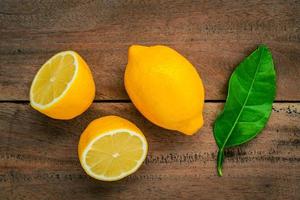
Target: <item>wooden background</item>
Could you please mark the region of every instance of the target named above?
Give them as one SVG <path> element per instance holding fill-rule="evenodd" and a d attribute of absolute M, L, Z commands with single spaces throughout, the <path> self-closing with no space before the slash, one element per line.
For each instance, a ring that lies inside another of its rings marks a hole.
<path fill-rule="evenodd" d="M 248 1 L 222 0 L 200 1 L 128 0 L 85 1 L 77 0 L 52 1 L 48 0 L 0 0 L 0 200 L 6 200 L 113 199 L 227 199 L 233 200 L 251 199 L 300 199 L 300 2 L 296 0 Z M 176 49 L 186 57 L 195 65 L 203 80 L 206 90 L 206 100 L 204 113 L 205 125 L 195 136 L 187 137 L 175 132 L 164 130 L 148 122 L 132 105 L 124 89 L 123 76 L 127 60 L 127 49 L 132 44 L 152 45 L 163 44 Z M 224 177 L 218 177 L 215 169 L 217 148 L 213 137 L 212 126 L 217 114 L 221 111 L 226 97 L 227 82 L 230 75 L 239 62 L 261 43 L 267 44 L 272 51 L 277 73 L 277 95 L 270 120 L 265 129 L 256 139 L 242 146 L 227 150 L 224 166 Z M 86 175 L 81 168 L 77 156 L 77 145 L 80 134 L 91 120 L 109 114 L 115 114 L 126 118 L 137 124 L 147 137 L 149 144 L 149 153 L 145 162 L 135 174 L 118 182 L 103 182 L 94 180 Z M 28 102 L 28 95 L 31 82 L 39 67 L 53 54 L 69 48 L 80 53 L 90 65 L 96 82 L 97 92 L 95 102 L 83 115 L 68 121 L 60 121 L 47 118 L 31 108 Z"/>

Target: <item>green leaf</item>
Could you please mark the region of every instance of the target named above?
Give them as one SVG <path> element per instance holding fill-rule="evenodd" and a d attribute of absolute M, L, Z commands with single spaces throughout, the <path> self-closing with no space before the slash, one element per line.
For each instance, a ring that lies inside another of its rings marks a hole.
<path fill-rule="evenodd" d="M 264 128 L 270 116 L 272 109 L 272 104 L 275 98 L 276 88 L 276 80 L 274 66 L 271 53 L 265 45 L 261 45 L 249 56 L 240 63 L 231 76 L 229 83 L 228 95 L 226 101 L 223 112 L 217 117 L 214 126 L 214 136 L 219 149 L 217 160 L 217 169 L 219 176 L 222 176 L 222 166 L 224 158 L 224 149 L 242 144 L 251 140 Z"/>

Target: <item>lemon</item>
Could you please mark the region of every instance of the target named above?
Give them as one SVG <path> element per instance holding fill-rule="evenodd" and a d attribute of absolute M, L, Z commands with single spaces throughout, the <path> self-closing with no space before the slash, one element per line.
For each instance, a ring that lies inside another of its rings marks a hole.
<path fill-rule="evenodd" d="M 204 101 L 204 90 L 201 78 L 192 64 L 176 51 L 166 46 L 153 46 L 149 47 L 137 45 L 134 45 L 129 48 L 128 61 L 126 68 L 124 80 L 126 90 L 133 103 L 142 114 L 149 120 L 155 124 L 164 128 L 172 130 L 176 130 L 188 135 L 192 135 L 203 126 L 203 120 L 202 113 Z"/>
<path fill-rule="evenodd" d="M 50 58 L 39 70 L 35 76 L 30 89 L 30 103 L 33 108 L 52 118 L 59 119 L 71 119 L 83 113 L 91 104 L 95 95 L 95 84 L 90 70 L 87 64 L 80 56 L 80 55 L 73 51 L 65 51 L 57 54 Z"/>
<path fill-rule="evenodd" d="M 148 149 L 148 144 L 142 132 L 132 123 L 125 119 L 115 116 L 106 116 L 92 121 L 84 131 L 79 139 L 78 152 L 80 163 L 87 174 L 96 179 L 106 181 L 113 181 L 121 179 L 135 172 L 142 164 L 146 157 Z"/>

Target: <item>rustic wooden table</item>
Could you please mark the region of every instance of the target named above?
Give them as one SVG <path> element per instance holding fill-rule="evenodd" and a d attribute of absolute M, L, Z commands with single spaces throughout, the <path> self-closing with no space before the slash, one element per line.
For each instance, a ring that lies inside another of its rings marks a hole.
<path fill-rule="evenodd" d="M 69 0 L 65 1 L 35 0 L 0 0 L 0 200 L 47 199 L 51 200 L 108 199 L 246 199 L 300 199 L 300 28 L 300 2 L 280 0 L 262 1 L 218 1 L 139 1 L 93 1 Z M 204 81 L 206 92 L 206 100 L 204 113 L 205 125 L 195 136 L 189 137 L 159 128 L 148 121 L 133 107 L 124 89 L 123 82 L 123 75 L 127 60 L 127 49 L 132 44 L 141 44 L 145 45 L 164 44 L 174 48 L 183 54 L 196 66 Z M 227 81 L 233 70 L 241 60 L 257 47 L 261 43 L 267 44 L 272 51 L 277 71 L 277 95 L 270 120 L 263 132 L 254 140 L 237 148 L 229 149 L 226 153 L 223 178 L 218 177 L 215 169 L 217 148 L 213 137 L 212 128 L 213 122 L 223 106 L 226 96 Z M 91 120 L 110 114 L 115 114 L 126 118 L 137 124 L 145 134 L 150 146 L 146 161 L 134 175 L 117 182 L 102 182 L 94 180 L 86 175 L 81 168 L 77 156 L 77 145 L 80 134 Z M 72 120 L 66 121 L 53 120 L 35 111 L 29 106 L 28 95 L 31 82 L 39 67 L 53 54 L 69 48 L 80 53 L 90 65 L 96 82 L 97 90 L 95 102 L 84 114 Z"/>

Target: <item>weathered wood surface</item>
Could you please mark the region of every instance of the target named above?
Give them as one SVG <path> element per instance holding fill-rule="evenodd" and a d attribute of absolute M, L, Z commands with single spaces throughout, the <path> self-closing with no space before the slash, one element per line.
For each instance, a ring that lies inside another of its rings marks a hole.
<path fill-rule="evenodd" d="M 0 199 L 6 200 L 115 199 L 226 199 L 234 200 L 251 199 L 281 200 L 300 199 L 300 66 L 300 2 L 280 0 L 254 1 L 217 0 L 211 1 L 165 1 L 159 0 L 93 1 L 70 0 L 66 1 L 36 0 L 0 0 Z M 282 103 L 275 103 L 271 118 L 266 128 L 255 140 L 226 152 L 223 178 L 217 177 L 215 165 L 217 149 L 212 132 L 212 124 L 217 114 L 222 108 L 222 103 L 206 103 L 204 113 L 205 125 L 196 136 L 189 137 L 157 127 L 140 115 L 128 100 L 123 84 L 123 75 L 127 59 L 127 49 L 132 44 L 154 45 L 163 44 L 173 47 L 185 56 L 196 66 L 202 77 L 206 90 L 206 100 L 224 100 L 226 96 L 227 81 L 235 66 L 261 43 L 267 44 L 272 50 L 277 72 L 277 100 Z M 126 118 L 137 124 L 145 134 L 149 143 L 149 154 L 141 169 L 131 176 L 120 181 L 111 183 L 97 181 L 87 176 L 80 167 L 77 155 L 77 145 L 80 134 L 89 122 L 95 118 L 111 114 L 115 114 Z M 96 100 L 120 100 L 124 103 L 111 103 L 119 101 L 103 101 L 94 103 L 88 111 L 74 120 L 66 121 L 52 120 L 31 109 L 27 103 L 29 88 L 34 75 L 39 68 L 49 57 L 58 52 L 67 49 L 76 50 L 83 56 L 92 69 L 97 88 Z"/>
<path fill-rule="evenodd" d="M 173 199 L 222 199 L 239 200 L 243 199 L 290 200 L 300 198 L 300 103 L 280 103 L 274 104 L 273 112 L 265 130 L 255 139 L 249 143 L 227 151 L 224 166 L 224 174 L 222 178 L 218 177 L 215 169 L 217 148 L 215 144 L 212 132 L 212 125 L 217 113 L 222 109 L 222 104 L 214 103 L 206 103 L 204 113 L 205 125 L 196 135 L 189 137 L 159 128 L 142 117 L 130 103 L 95 103 L 89 110 L 75 120 L 65 121 L 52 120 L 31 109 L 28 104 L 0 103 L 0 132 L 1 136 L 0 149 L 0 199 L 6 200 L 33 199 L 48 199 L 52 200 L 65 199 Z M 120 115 L 136 123 L 145 134 L 149 143 L 149 153 L 145 162 L 137 172 L 131 176 L 120 181 L 111 183 L 93 180 L 86 175 L 81 168 L 77 156 L 77 145 L 80 134 L 89 122 L 95 118 L 111 114 Z"/>
<path fill-rule="evenodd" d="M 44 1 L 0 0 L 0 100 L 28 100 L 29 86 L 36 71 L 48 58 L 59 51 L 70 49 L 78 51 L 85 58 L 92 69 L 97 87 L 96 100 L 129 99 L 123 87 L 123 74 L 127 60 L 127 49 L 132 44 L 141 44 L 146 45 L 163 44 L 168 45 L 176 49 L 185 56 L 196 66 L 202 77 L 206 88 L 206 100 L 225 100 L 227 81 L 235 66 L 259 44 L 264 43 L 270 47 L 274 56 L 278 78 L 278 85 L 277 100 L 286 100 L 295 101 L 300 99 L 299 87 L 300 83 L 300 44 L 300 2 L 283 0 L 253 1 L 244 0 L 240 1 L 233 0 L 223 1 L 218 0 L 210 1 L 163 1 L 159 0 L 143 1 L 139 0 L 113 1 L 84 1 L 78 0 L 58 1 L 42 0 Z"/>

